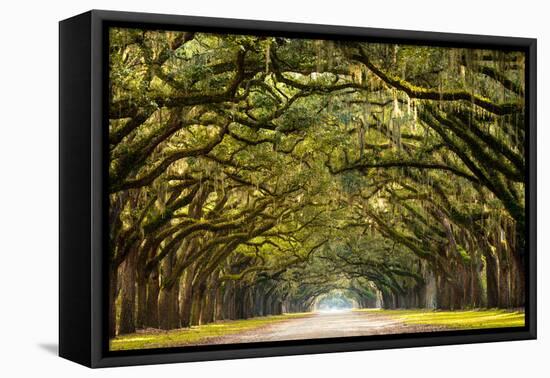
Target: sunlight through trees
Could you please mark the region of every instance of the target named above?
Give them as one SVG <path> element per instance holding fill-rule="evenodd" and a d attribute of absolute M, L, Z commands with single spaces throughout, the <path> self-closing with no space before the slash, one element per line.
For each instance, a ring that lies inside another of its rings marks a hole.
<path fill-rule="evenodd" d="M 525 300 L 525 56 L 521 52 L 338 41 L 111 28 L 110 33 L 109 109 L 110 275 L 110 335 L 131 333 L 144 328 L 172 329 L 216 321 L 312 310 L 323 296 L 329 302 L 331 293 L 341 293 L 357 307 L 462 309 L 475 308 L 522 308 Z"/>

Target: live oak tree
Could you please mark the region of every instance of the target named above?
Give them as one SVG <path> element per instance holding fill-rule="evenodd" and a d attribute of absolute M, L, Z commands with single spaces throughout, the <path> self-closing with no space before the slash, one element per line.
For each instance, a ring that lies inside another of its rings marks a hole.
<path fill-rule="evenodd" d="M 340 292 L 359 307 L 426 308 L 523 307 L 525 298 L 525 58 L 521 52 L 385 44 L 365 42 L 317 40 L 111 28 L 109 50 L 110 336 L 148 327 L 171 329 L 216 321 L 311 310 L 323 299 Z"/>

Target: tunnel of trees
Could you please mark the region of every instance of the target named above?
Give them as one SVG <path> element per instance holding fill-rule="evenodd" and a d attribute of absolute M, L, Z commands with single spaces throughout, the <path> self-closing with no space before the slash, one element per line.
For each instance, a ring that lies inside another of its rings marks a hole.
<path fill-rule="evenodd" d="M 110 335 L 129 333 L 144 328 L 172 329 L 216 321 L 312 310 L 318 300 L 338 291 L 359 307 L 450 309 L 479 308 L 521 308 L 524 304 L 525 239 L 524 54 L 519 52 L 373 43 L 111 28 L 109 41 L 109 210 L 110 238 L 109 301 Z"/>

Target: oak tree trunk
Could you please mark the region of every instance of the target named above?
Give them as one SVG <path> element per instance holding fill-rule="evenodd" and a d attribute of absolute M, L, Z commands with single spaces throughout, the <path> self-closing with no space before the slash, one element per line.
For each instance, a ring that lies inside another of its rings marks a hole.
<path fill-rule="evenodd" d="M 137 248 L 133 248 L 129 253 L 126 259 L 122 264 L 121 289 L 121 306 L 119 330 L 119 334 L 133 333 L 136 329 L 136 321 L 135 317 L 136 309 L 136 268 L 135 264 L 137 257 Z"/>

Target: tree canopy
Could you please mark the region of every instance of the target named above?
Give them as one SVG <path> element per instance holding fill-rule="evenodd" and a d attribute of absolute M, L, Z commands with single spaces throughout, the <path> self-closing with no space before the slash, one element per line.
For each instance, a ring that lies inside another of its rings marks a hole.
<path fill-rule="evenodd" d="M 176 328 L 223 319 L 310 310 L 322 299 L 335 301 L 331 293 L 342 292 L 358 306 L 451 308 L 484 307 L 521 307 L 524 303 L 525 205 L 525 57 L 523 52 L 383 43 L 111 28 L 109 36 L 109 144 L 111 335 L 145 327 Z"/>

